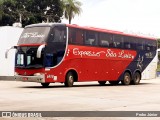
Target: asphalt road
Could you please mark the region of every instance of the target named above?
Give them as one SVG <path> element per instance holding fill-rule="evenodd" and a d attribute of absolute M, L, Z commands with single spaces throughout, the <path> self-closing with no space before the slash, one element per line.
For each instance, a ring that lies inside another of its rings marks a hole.
<path fill-rule="evenodd" d="M 38 83 L 21 82 L 9 81 L 0 81 L 0 111 L 160 111 L 160 78 L 149 80 L 142 80 L 139 85 L 133 85 L 125 86 L 121 85 L 113 86 L 108 83 L 104 86 L 99 86 L 98 82 L 88 82 L 74 83 L 74 87 L 68 88 L 63 85 L 64 84 L 56 83 L 50 84 L 49 88 L 44 88 Z M 131 120 L 129 119 L 135 120 L 139 119 L 144 120 L 149 120 L 154 118 L 138 118 L 137 117 L 131 118 L 122 118 L 114 117 L 112 118 L 107 118 L 110 120 L 123 120 L 121 119 Z M 34 118 L 37 120 L 50 119 L 54 120 L 61 119 L 59 120 L 67 119 L 65 120 L 73 119 L 71 120 L 78 119 L 73 117 L 74 118 Z M 106 118 L 90 118 L 86 118 L 88 120 L 93 119 L 106 119 Z M 0 119 L 4 120 L 9 119 L 14 119 L 12 118 L 0 118 Z M 154 120 L 156 119 L 160 119 L 160 118 L 156 117 L 155 116 Z M 24 119 L 30 120 L 30 118 L 26 118 Z M 80 120 L 84 118 L 78 118 Z M 21 118 L 15 118 L 18 119 L 23 119 Z"/>

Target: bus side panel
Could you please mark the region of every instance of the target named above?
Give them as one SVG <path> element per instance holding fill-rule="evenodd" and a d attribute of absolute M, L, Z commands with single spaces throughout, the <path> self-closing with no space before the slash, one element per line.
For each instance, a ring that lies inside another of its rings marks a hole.
<path fill-rule="evenodd" d="M 137 70 L 141 72 L 141 73 L 150 65 L 152 60 L 153 60 L 156 55 L 156 51 L 137 51 L 137 55 L 134 61 L 130 63 L 126 69 L 126 70 L 130 70 L 131 72 L 131 74 L 132 78 L 133 76 L 136 71 Z M 123 79 L 123 74 L 118 78 L 121 80 Z M 149 74 L 151 73 L 146 73 Z M 143 76 L 142 77 L 143 79 Z"/>
<path fill-rule="evenodd" d="M 132 72 L 137 69 L 137 65 L 138 55 L 136 51 L 130 50 L 124 50 L 105 48 L 87 47 L 83 46 L 79 46 L 69 45 L 66 54 L 65 58 L 62 63 L 58 66 L 54 68 L 50 68 L 50 70 L 46 71 L 46 76 L 47 82 L 64 82 L 65 80 L 66 73 L 70 70 L 74 70 L 77 72 L 78 76 L 78 81 L 92 81 L 113 80 L 117 80 L 122 79 L 121 76 L 123 76 L 124 71 L 130 68 Z"/>
<path fill-rule="evenodd" d="M 92 81 L 111 80 L 117 80 L 119 77 L 128 66 L 134 59 L 136 56 L 136 51 L 127 50 L 123 50 L 104 48 L 88 47 L 82 46 L 78 46 L 70 45 L 68 49 L 67 55 L 64 62 L 65 63 L 68 65 L 66 69 L 69 69 L 67 70 L 74 68 L 76 71 L 78 75 L 78 81 Z"/>

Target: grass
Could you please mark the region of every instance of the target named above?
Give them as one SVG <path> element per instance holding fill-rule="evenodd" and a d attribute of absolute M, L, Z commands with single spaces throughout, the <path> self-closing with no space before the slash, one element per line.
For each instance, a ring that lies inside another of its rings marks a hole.
<path fill-rule="evenodd" d="M 157 67 L 157 71 L 159 71 L 160 73 L 160 64 L 158 64 Z"/>

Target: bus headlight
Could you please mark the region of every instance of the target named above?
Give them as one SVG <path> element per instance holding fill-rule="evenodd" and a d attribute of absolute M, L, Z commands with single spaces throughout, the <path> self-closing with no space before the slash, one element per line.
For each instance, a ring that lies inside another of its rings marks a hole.
<path fill-rule="evenodd" d="M 36 76 L 45 75 L 43 73 L 35 73 L 34 76 Z"/>
<path fill-rule="evenodd" d="M 19 75 L 16 71 L 14 74 L 15 76 Z"/>

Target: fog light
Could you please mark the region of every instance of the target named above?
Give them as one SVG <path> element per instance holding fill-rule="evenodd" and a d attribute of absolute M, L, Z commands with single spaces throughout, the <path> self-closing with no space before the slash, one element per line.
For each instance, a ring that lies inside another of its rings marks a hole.
<path fill-rule="evenodd" d="M 19 75 L 16 71 L 14 74 L 15 76 L 18 75 Z"/>

